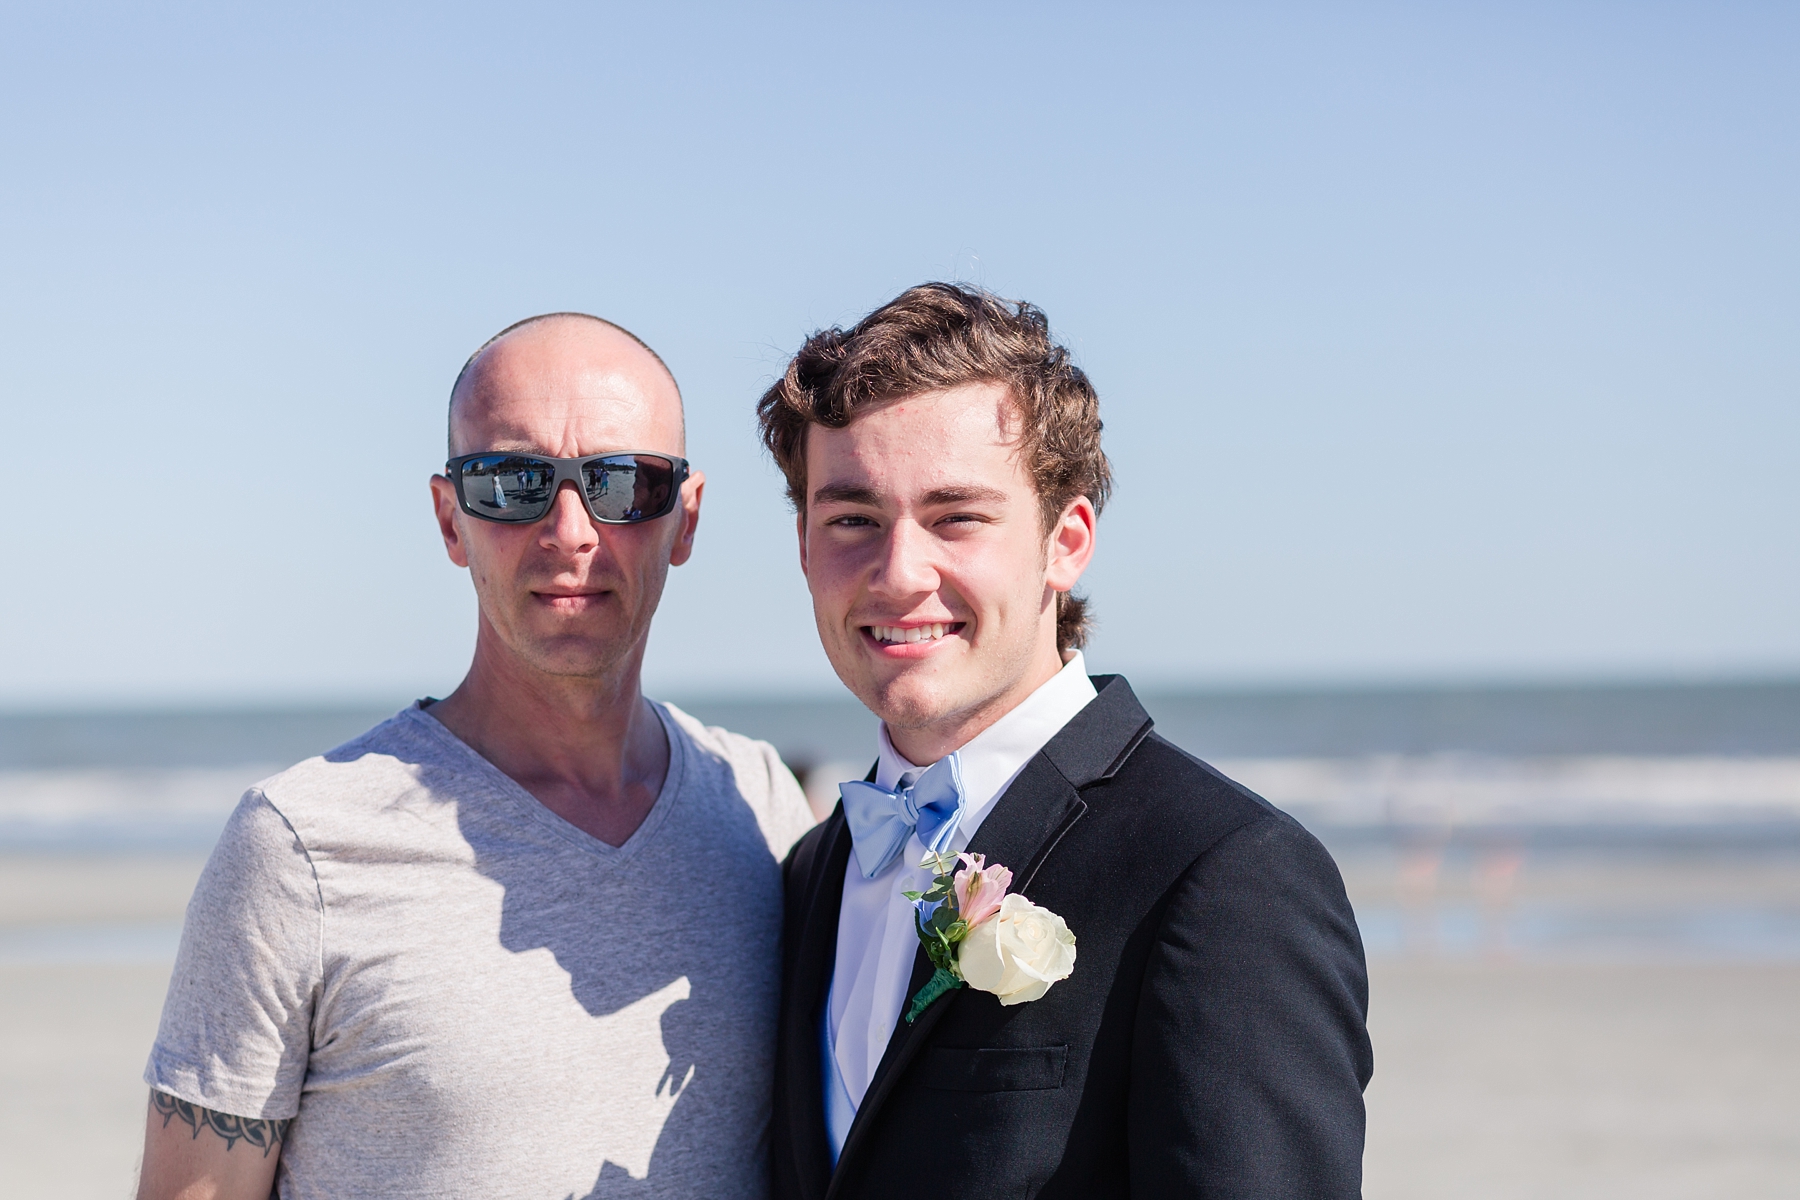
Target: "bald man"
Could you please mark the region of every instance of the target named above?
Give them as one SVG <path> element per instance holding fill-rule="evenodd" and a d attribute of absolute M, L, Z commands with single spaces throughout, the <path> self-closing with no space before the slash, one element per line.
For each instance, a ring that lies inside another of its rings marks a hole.
<path fill-rule="evenodd" d="M 386 1197 L 764 1197 L 779 965 L 780 858 L 812 821 L 799 787 L 770 747 L 712 727 L 641 695 L 639 669 L 668 570 L 691 556 L 705 480 L 686 465 L 680 392 L 660 358 L 623 329 L 584 314 L 550 314 L 507 328 L 469 358 L 451 393 L 447 471 L 430 481 L 439 530 L 451 560 L 470 571 L 479 610 L 474 660 L 461 686 L 442 700 L 424 699 L 355 740 L 253 786 L 234 813 L 195 891 L 146 1079 L 152 1089 L 139 1197 Z"/>

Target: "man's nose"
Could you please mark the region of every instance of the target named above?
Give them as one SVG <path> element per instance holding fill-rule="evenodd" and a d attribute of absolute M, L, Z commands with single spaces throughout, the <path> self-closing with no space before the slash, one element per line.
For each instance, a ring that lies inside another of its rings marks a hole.
<path fill-rule="evenodd" d="M 936 540 L 913 520 L 901 520 L 894 523 L 885 541 L 884 552 L 870 587 L 877 593 L 899 597 L 931 592 L 937 590 L 939 579 L 933 555 Z"/>
<path fill-rule="evenodd" d="M 582 497 L 573 483 L 565 481 L 556 493 L 549 512 L 540 522 L 540 539 L 545 546 L 569 554 L 585 552 L 597 545 L 598 534 Z"/>

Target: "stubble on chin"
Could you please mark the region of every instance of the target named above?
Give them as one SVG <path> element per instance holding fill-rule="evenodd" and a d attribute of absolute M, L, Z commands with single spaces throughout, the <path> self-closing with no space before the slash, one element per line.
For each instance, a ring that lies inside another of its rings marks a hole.
<path fill-rule="evenodd" d="M 629 658 L 632 648 L 628 640 L 621 638 L 606 638 L 562 636 L 532 638 L 522 655 L 540 675 L 552 678 L 602 680 L 614 676 Z"/>
<path fill-rule="evenodd" d="M 602 612 L 586 612 L 578 618 L 563 618 L 543 611 L 535 595 L 527 590 L 511 598 L 504 616 L 504 627 L 489 614 L 488 622 L 510 653 L 530 670 L 545 677 L 569 679 L 609 679 L 630 659 L 639 630 L 627 627 L 628 619 L 615 592 Z"/>

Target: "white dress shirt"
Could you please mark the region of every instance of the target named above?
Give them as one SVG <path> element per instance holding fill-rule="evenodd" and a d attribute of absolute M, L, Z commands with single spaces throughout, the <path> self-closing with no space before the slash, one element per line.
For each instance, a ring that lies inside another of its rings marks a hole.
<path fill-rule="evenodd" d="M 918 943 L 911 904 L 901 892 L 929 888 L 932 874 L 918 865 L 927 851 L 914 834 L 896 860 L 873 878 L 865 878 L 854 853 L 847 864 L 827 1018 L 826 1043 L 836 1061 L 838 1079 L 826 1085 L 841 1084 L 842 1092 L 827 1095 L 827 1123 L 834 1160 L 841 1150 L 851 1118 L 867 1091 L 905 1005 Z M 1097 694 L 1086 673 L 1084 658 L 1078 650 L 1058 674 L 960 749 L 965 808 L 950 850 L 964 850 L 987 814 L 1024 766 Z M 916 774 L 931 764 L 911 764 L 894 749 L 883 724 L 878 735 L 879 755 L 875 783 L 894 790 L 908 771 Z M 1016 872 L 1027 864 L 1004 863 Z"/>

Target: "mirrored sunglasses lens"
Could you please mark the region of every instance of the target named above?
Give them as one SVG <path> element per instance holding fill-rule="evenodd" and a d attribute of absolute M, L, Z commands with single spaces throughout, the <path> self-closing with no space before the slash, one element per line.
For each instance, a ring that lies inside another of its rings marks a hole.
<path fill-rule="evenodd" d="M 539 460 L 517 456 L 494 455 L 470 460 L 461 467 L 463 497 L 468 506 L 480 515 L 499 521 L 522 522 L 538 520 L 547 511 L 553 492 L 555 469 L 553 465 Z"/>
<path fill-rule="evenodd" d="M 675 475 L 674 464 L 668 460 L 652 456 L 620 456 L 593 460 L 583 466 L 584 483 L 594 511 L 604 520 L 616 522 L 636 522 L 660 516 L 670 507 Z"/>

